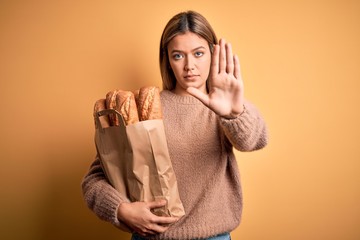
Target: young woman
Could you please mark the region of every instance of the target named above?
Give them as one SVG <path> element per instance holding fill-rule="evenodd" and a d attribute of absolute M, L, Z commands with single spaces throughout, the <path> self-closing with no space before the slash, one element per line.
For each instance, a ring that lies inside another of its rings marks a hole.
<path fill-rule="evenodd" d="M 238 168 L 233 151 L 233 147 L 241 151 L 251 151 L 263 148 L 267 143 L 267 132 L 265 123 L 256 108 L 244 98 L 244 90 L 238 57 L 232 53 L 231 44 L 222 39 L 218 42 L 215 33 L 205 18 L 197 12 L 190 11 L 177 14 L 168 23 L 163 32 L 160 45 L 160 65 L 163 82 L 163 90 L 161 94 L 165 130 L 168 143 L 169 152 L 177 179 L 180 196 L 185 209 L 186 215 L 179 219 L 171 217 L 160 217 L 152 214 L 151 209 L 164 206 L 166 202 L 131 202 L 116 191 L 107 181 L 97 158 L 93 163 L 89 172 L 85 177 L 82 184 L 84 197 L 89 207 L 100 218 L 107 221 L 120 228 L 133 232 L 132 240 L 151 239 L 176 239 L 180 240 L 191 239 L 230 239 L 230 232 L 240 224 L 242 209 L 242 193 Z"/>

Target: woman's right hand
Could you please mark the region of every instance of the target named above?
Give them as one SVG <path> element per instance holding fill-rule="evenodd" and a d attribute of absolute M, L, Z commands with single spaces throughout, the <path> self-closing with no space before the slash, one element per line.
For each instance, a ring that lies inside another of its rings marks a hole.
<path fill-rule="evenodd" d="M 161 217 L 156 215 L 151 212 L 151 209 L 162 207 L 166 205 L 166 200 L 159 200 L 161 201 L 144 202 L 121 203 L 118 209 L 117 215 L 118 219 L 125 223 L 134 231 L 142 236 L 147 236 L 165 232 L 169 228 L 168 224 L 175 223 L 179 218 L 171 217 Z"/>

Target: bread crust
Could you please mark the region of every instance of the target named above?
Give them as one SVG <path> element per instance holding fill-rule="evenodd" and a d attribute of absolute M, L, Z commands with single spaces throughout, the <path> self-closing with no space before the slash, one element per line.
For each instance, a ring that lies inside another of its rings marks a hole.
<path fill-rule="evenodd" d="M 123 117 L 125 125 L 133 124 L 139 121 L 136 103 L 134 95 L 131 91 L 115 90 L 111 91 L 106 94 L 106 108 L 109 109 L 113 109 L 118 111 Z M 111 126 L 119 126 L 121 119 L 115 114 L 110 114 L 109 117 Z"/>
<path fill-rule="evenodd" d="M 116 89 L 107 93 L 105 99 L 101 99 L 97 104 L 99 105 L 98 109 L 114 109 L 118 111 L 123 117 L 124 121 L 126 125 L 133 124 L 142 121 L 156 119 L 162 119 L 163 116 L 162 113 L 160 95 L 160 91 L 158 87 L 151 86 L 149 87 L 143 87 L 133 92 Z M 118 126 L 121 119 L 115 114 L 110 114 L 107 118 L 103 118 L 102 121 L 107 126 Z"/>
<path fill-rule="evenodd" d="M 116 95 L 115 103 L 115 109 L 120 112 L 123 117 L 124 120 L 126 125 L 133 124 L 139 122 L 139 120 L 137 108 L 134 94 L 130 91 L 125 91 L 119 90 Z"/>
<path fill-rule="evenodd" d="M 162 113 L 160 95 L 160 90 L 156 87 L 153 86 L 149 87 L 143 87 L 139 89 L 139 93 L 137 97 L 136 96 L 137 101 L 136 102 L 139 116 L 139 120 L 142 121 L 156 119 L 162 119 L 163 116 Z"/>
<path fill-rule="evenodd" d="M 112 90 L 114 91 L 109 91 L 106 95 L 106 109 L 116 109 L 116 98 L 117 92 L 120 90 Z M 110 125 L 113 126 L 117 126 L 119 125 L 119 121 L 117 115 L 113 114 L 111 114 L 109 115 Z"/>
<path fill-rule="evenodd" d="M 98 112 L 106 109 L 106 100 L 104 99 L 100 99 L 96 101 L 94 105 L 94 109 L 93 111 L 94 117 L 97 117 L 97 114 Z M 100 123 L 102 128 L 106 128 L 110 126 L 110 121 L 108 116 L 106 114 L 105 116 L 101 116 L 99 117 Z M 97 126 L 97 124 L 95 121 L 95 125 L 98 127 L 100 127 L 101 126 Z"/>

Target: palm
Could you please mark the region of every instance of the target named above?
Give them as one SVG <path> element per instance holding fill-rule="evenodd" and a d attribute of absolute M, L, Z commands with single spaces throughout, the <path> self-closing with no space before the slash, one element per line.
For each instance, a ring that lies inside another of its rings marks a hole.
<path fill-rule="evenodd" d="M 242 85 L 236 78 L 235 80 L 230 80 L 220 81 L 215 83 L 210 86 L 208 97 L 208 107 L 216 113 L 221 116 L 229 116 L 236 115 L 242 112 L 242 104 L 238 104 L 242 102 Z"/>
<path fill-rule="evenodd" d="M 209 93 L 206 94 L 197 89 L 191 87 L 187 89 L 189 93 L 196 97 L 217 114 L 221 116 L 231 118 L 239 114 L 243 111 L 243 82 L 240 73 L 240 65 L 237 56 L 233 56 L 232 52 L 231 45 L 220 39 L 220 43 L 214 47 L 214 52 L 212 58 L 211 68 L 209 78 Z"/>

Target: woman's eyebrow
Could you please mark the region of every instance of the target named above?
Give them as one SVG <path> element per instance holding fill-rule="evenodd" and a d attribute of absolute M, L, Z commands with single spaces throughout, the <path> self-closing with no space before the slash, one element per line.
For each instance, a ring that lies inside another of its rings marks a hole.
<path fill-rule="evenodd" d="M 204 49 L 206 48 L 202 46 L 198 46 L 200 47 L 197 47 L 191 50 L 192 52 L 200 49 Z M 181 50 L 173 49 L 171 52 L 171 53 L 178 52 L 184 52 Z"/>

